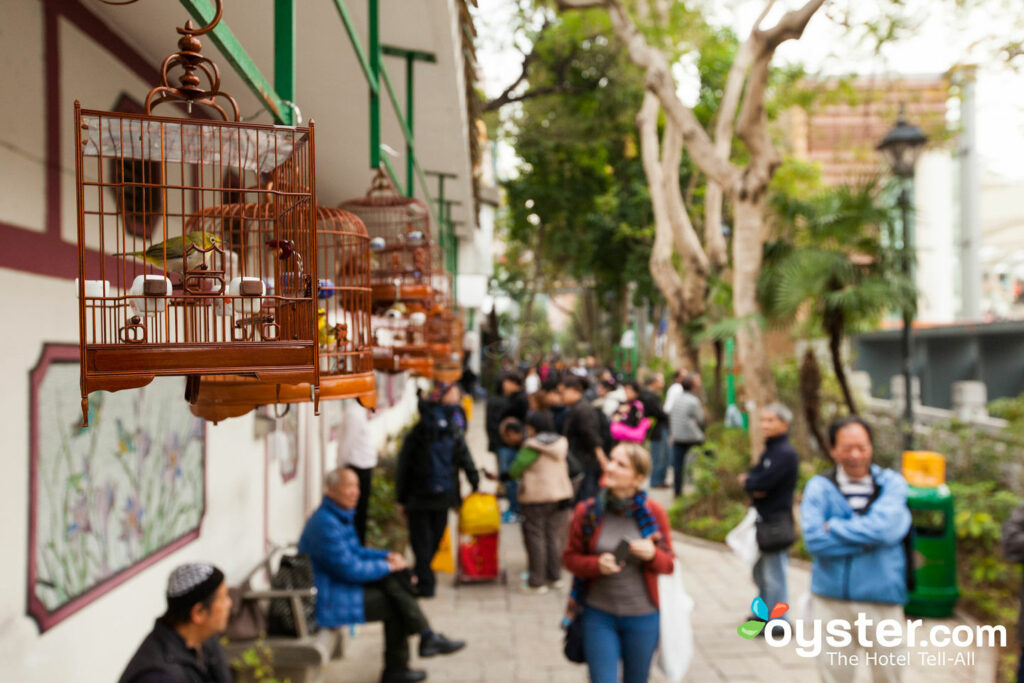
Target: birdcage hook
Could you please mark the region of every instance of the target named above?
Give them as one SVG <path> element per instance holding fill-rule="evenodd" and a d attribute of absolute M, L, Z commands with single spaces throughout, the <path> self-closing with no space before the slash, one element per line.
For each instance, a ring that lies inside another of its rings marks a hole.
<path fill-rule="evenodd" d="M 212 31 L 221 20 L 223 13 L 222 0 L 213 0 L 215 8 L 214 18 L 204 27 L 196 27 L 189 19 L 184 26 L 176 29 L 180 36 L 178 43 L 178 52 L 167 57 L 161 67 L 161 83 L 149 91 L 145 100 L 145 112 L 148 116 L 156 105 L 169 101 L 185 102 L 187 114 L 191 115 L 194 103 L 202 104 L 213 108 L 226 120 L 230 120 L 227 113 L 217 100 L 221 98 L 227 101 L 233 114 L 233 120 L 237 122 L 241 120 L 240 110 L 234 98 L 221 90 L 221 80 L 219 70 L 214 62 L 201 54 L 202 45 L 198 37 Z M 174 67 L 182 70 L 177 86 L 171 85 L 169 73 Z M 109 5 L 121 5 L 132 4 L 138 0 L 100 0 Z M 204 75 L 208 88 L 201 87 Z"/>

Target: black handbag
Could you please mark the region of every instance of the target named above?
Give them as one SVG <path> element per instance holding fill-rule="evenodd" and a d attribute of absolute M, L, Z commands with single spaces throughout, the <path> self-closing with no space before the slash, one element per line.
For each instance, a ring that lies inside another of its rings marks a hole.
<path fill-rule="evenodd" d="M 761 552 L 777 552 L 789 548 L 796 540 L 795 522 L 791 513 L 787 511 L 774 516 L 767 520 L 759 519 L 756 524 L 756 539 Z"/>
<path fill-rule="evenodd" d="M 282 555 L 278 569 L 271 580 L 271 588 L 285 590 L 314 588 L 313 573 L 310 557 L 304 553 L 295 555 Z M 275 598 L 270 600 L 268 634 L 284 636 L 298 637 L 297 619 L 292 607 L 292 601 L 287 598 Z M 315 599 L 311 597 L 303 597 L 300 602 L 309 634 L 318 630 L 315 614 Z"/>
<path fill-rule="evenodd" d="M 565 632 L 563 652 L 565 656 L 570 662 L 577 663 L 585 663 L 583 637 L 582 610 L 581 608 L 569 624 Z"/>

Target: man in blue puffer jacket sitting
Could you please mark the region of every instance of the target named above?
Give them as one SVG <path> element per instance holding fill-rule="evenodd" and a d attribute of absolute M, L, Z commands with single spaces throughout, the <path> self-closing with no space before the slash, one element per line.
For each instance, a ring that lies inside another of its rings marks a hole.
<path fill-rule="evenodd" d="M 885 655 L 900 655 L 904 646 L 883 647 L 875 635 L 879 622 L 888 618 L 904 624 L 903 606 L 907 599 L 907 567 L 904 543 L 911 525 L 911 516 L 907 504 L 907 485 L 900 474 L 872 463 L 873 452 L 870 425 L 855 415 L 834 421 L 829 429 L 829 446 L 836 468 L 824 474 L 813 477 L 805 487 L 801 507 L 801 520 L 806 548 L 813 558 L 811 589 L 813 596 L 813 618 L 825 628 L 830 620 L 841 619 L 853 624 L 870 620 L 864 631 L 867 638 L 858 638 L 858 627 L 851 627 L 852 643 L 846 648 L 824 647 L 818 659 L 819 670 L 824 681 L 852 681 L 856 670 L 848 657 L 866 648 L 868 655 L 857 659 L 872 665 L 874 681 L 900 681 L 903 667 L 885 664 Z"/>
<path fill-rule="evenodd" d="M 320 627 L 333 628 L 370 621 L 383 621 L 385 630 L 384 670 L 381 683 L 420 681 L 427 677 L 424 671 L 410 669 L 408 639 L 411 635 L 420 635 L 419 657 L 453 653 L 465 646 L 465 642 L 452 640 L 432 631 L 411 590 L 405 558 L 398 553 L 366 548 L 361 545 L 354 526 L 355 509 L 359 499 L 359 475 L 351 468 L 337 468 L 325 476 L 325 494 L 321 505 L 307 522 L 298 545 L 299 552 L 310 555 L 314 573 L 314 584 L 317 590 L 316 619 Z"/>

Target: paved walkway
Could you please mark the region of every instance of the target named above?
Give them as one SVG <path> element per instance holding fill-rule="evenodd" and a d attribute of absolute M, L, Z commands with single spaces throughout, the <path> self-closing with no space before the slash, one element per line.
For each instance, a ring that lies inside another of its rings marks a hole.
<path fill-rule="evenodd" d="M 455 655 L 424 660 L 413 659 L 412 667 L 428 670 L 431 681 L 506 683 L 543 681 L 581 683 L 587 679 L 585 667 L 568 663 L 561 654 L 562 633 L 558 624 L 567 597 L 560 590 L 534 597 L 517 592 L 518 578 L 525 567 L 525 558 L 518 526 L 505 525 L 502 530 L 501 559 L 509 577 L 509 584 L 479 584 L 455 588 L 449 576 L 440 577 L 437 598 L 421 602 L 435 630 L 470 642 L 466 649 Z M 683 561 L 685 583 L 695 602 L 693 621 L 696 651 L 686 680 L 700 682 L 819 681 L 814 660 L 799 657 L 792 646 L 775 649 L 759 638 L 746 642 L 735 633 L 756 593 L 749 572 L 742 562 L 722 545 L 676 534 L 673 539 L 677 556 Z M 359 627 L 354 638 L 346 634 L 345 658 L 329 667 L 325 682 L 372 683 L 379 680 L 384 633 L 380 624 L 369 624 Z M 990 650 L 980 649 L 975 666 L 924 666 L 916 653 L 903 677 L 904 683 L 964 683 L 970 681 L 994 682 L 994 660 Z M 470 447 L 479 465 L 495 471 L 494 457 L 486 452 L 486 440 L 482 426 L 483 404 L 477 404 L 469 432 Z M 810 571 L 801 563 L 791 563 L 789 574 L 791 601 L 807 592 Z M 946 623 L 951 627 L 964 622 L 957 620 L 927 620 L 925 624 Z M 655 669 L 650 680 L 659 683 L 665 680 Z M 871 680 L 865 668 L 858 680 Z M 416 638 L 410 642 L 415 653 Z"/>

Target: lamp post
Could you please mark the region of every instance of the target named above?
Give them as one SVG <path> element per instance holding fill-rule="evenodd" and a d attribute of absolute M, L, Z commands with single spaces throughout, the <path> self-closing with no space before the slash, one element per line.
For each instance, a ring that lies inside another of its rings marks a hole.
<path fill-rule="evenodd" d="M 876 147 L 884 156 L 894 175 L 900 179 L 900 191 L 898 202 L 901 212 L 902 242 L 902 269 L 908 282 L 913 282 L 913 236 L 910 224 L 910 195 L 907 187 L 912 184 L 917 160 L 928 139 L 921 129 L 907 122 L 902 107 L 897 122 Z M 914 420 L 912 390 L 912 328 L 914 307 L 912 302 L 905 302 L 903 312 L 902 345 L 902 358 L 905 396 L 904 427 L 904 450 L 914 450 Z"/>

